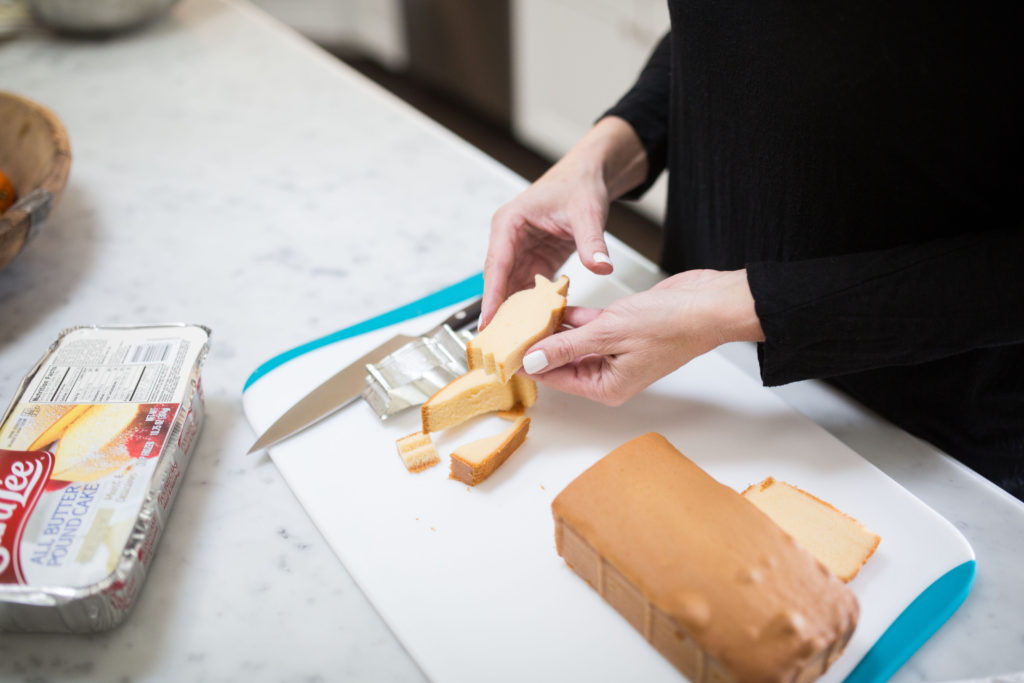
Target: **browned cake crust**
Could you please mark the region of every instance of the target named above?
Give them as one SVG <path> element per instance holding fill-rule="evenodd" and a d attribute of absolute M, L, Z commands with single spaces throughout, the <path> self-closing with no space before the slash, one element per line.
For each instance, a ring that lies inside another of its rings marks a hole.
<path fill-rule="evenodd" d="M 663 436 L 651 432 L 620 446 L 570 483 L 552 503 L 558 552 L 574 570 L 589 583 L 690 680 L 807 681 L 819 677 L 841 653 L 855 628 L 860 608 L 853 593 L 765 515 L 730 488 L 719 483 L 673 447 Z"/>
<path fill-rule="evenodd" d="M 509 429 L 500 434 L 473 442 L 460 447 L 451 454 L 450 478 L 460 481 L 471 486 L 475 486 L 490 476 L 525 440 L 530 424 L 530 418 L 520 417 Z"/>

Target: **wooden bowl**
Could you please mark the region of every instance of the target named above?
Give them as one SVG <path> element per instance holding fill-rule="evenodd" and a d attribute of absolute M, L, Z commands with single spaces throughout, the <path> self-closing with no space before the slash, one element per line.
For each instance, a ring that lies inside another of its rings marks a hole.
<path fill-rule="evenodd" d="M 61 196 L 68 175 L 71 157 L 67 134 L 59 119 L 49 110 L 30 100 L 10 93 L 0 91 L 0 169 L 10 178 L 19 199 L 0 216 L 0 269 L 5 267 L 40 229 Z"/>

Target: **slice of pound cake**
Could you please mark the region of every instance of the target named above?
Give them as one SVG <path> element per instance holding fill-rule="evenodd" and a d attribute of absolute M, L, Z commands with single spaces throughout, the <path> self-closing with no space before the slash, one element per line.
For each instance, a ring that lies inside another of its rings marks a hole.
<path fill-rule="evenodd" d="M 856 626 L 859 606 L 852 591 L 767 516 L 732 489 L 718 482 L 677 450 L 662 436 L 651 432 L 618 447 L 571 482 L 552 502 L 557 550 L 571 568 L 582 577 L 682 673 L 693 681 L 810 681 L 824 673 L 844 649 Z"/>
<path fill-rule="evenodd" d="M 450 478 L 474 486 L 489 477 L 525 440 L 530 424 L 530 417 L 520 417 L 504 432 L 460 446 L 451 454 L 451 463 Z"/>
<path fill-rule="evenodd" d="M 878 547 L 881 538 L 855 519 L 840 511 L 830 504 L 792 485 L 769 477 L 760 483 L 749 487 L 741 494 L 766 514 L 844 582 L 852 580 Z"/>
<path fill-rule="evenodd" d="M 489 412 L 513 410 L 518 406 L 525 408 L 533 405 L 537 398 L 537 385 L 532 379 L 519 375 L 514 375 L 508 383 L 502 383 L 497 376 L 487 373 L 481 368 L 469 372 L 457 378 L 441 389 L 420 407 L 423 432 L 437 432 L 459 424 L 477 415 Z"/>

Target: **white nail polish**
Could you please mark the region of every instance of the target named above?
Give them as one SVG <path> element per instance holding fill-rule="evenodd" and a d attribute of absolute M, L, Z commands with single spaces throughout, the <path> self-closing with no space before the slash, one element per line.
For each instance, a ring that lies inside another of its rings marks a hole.
<path fill-rule="evenodd" d="M 609 256 L 602 252 L 597 252 L 593 254 L 593 260 L 599 263 L 611 264 L 611 260 Z"/>
<path fill-rule="evenodd" d="M 523 359 L 523 369 L 529 374 L 534 374 L 543 370 L 547 367 L 548 363 L 546 355 L 541 349 L 527 354 Z"/>

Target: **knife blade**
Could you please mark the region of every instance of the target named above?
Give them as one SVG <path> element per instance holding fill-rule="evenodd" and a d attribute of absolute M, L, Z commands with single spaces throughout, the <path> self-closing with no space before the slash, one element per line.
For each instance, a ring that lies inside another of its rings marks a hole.
<path fill-rule="evenodd" d="M 406 344 L 419 338 L 399 333 L 346 366 L 302 398 L 273 423 L 256 441 L 246 454 L 251 454 L 275 444 L 309 427 L 344 407 L 359 397 L 364 385 L 367 372 L 366 365 L 378 362 Z M 480 315 L 481 299 L 477 300 L 455 313 L 438 326 L 427 331 L 421 336 L 428 336 L 447 324 L 455 331 L 467 327 L 476 321 Z"/>

